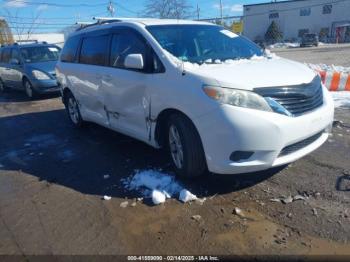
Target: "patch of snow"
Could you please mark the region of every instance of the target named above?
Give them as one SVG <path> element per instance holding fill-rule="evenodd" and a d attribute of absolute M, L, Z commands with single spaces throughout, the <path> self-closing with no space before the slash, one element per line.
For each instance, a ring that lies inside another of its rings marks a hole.
<path fill-rule="evenodd" d="M 165 202 L 166 200 L 166 195 L 162 192 L 158 190 L 153 190 L 152 193 L 152 200 L 155 205 L 158 205 Z"/>
<path fill-rule="evenodd" d="M 295 48 L 300 47 L 300 43 L 284 42 L 278 42 L 280 43 L 276 43 L 268 46 L 270 49 L 279 48 Z"/>
<path fill-rule="evenodd" d="M 319 71 L 328 71 L 332 72 L 349 73 L 350 75 L 350 67 L 337 66 L 332 64 L 333 65 L 319 64 L 307 64 L 311 69 Z"/>
<path fill-rule="evenodd" d="M 109 176 L 111 175 L 107 174 L 102 177 L 105 179 L 107 179 L 111 177 Z"/>
<path fill-rule="evenodd" d="M 127 201 L 123 201 L 125 202 L 120 203 L 120 207 L 125 208 L 129 205 L 129 202 Z"/>
<path fill-rule="evenodd" d="M 248 59 L 244 58 L 240 59 L 228 59 L 224 61 L 217 59 L 216 60 L 210 59 L 205 60 L 203 64 L 194 63 L 187 61 L 182 61 L 169 52 L 167 50 L 163 49 L 164 52 L 169 59 L 179 67 L 183 67 L 184 70 L 192 70 L 199 69 L 205 67 L 211 67 L 225 64 L 228 65 L 237 65 L 243 63 L 247 63 L 256 61 L 260 60 L 271 59 L 277 59 L 281 58 L 274 53 L 273 52 L 272 54 L 270 50 L 265 50 L 265 55 L 261 56 L 259 56 L 255 55 Z"/>
<path fill-rule="evenodd" d="M 185 203 L 188 202 L 193 201 L 197 199 L 197 196 L 188 191 L 189 190 L 184 189 L 182 190 L 181 191 L 179 196 L 179 200 Z"/>
<path fill-rule="evenodd" d="M 103 199 L 109 201 L 107 200 L 111 200 L 111 197 L 106 195 L 105 196 L 104 194 Z"/>
<path fill-rule="evenodd" d="M 127 178 L 121 180 L 122 183 L 125 189 L 130 190 L 135 190 L 139 191 L 142 195 L 144 197 L 152 198 L 154 204 L 159 204 L 165 202 L 167 198 L 178 197 L 183 202 L 197 199 L 197 197 L 187 190 L 185 189 L 176 181 L 175 176 L 171 175 L 155 170 L 144 170 L 142 171 L 138 171 L 133 175 Z"/>
<path fill-rule="evenodd" d="M 339 91 L 337 92 L 330 92 L 333 98 L 335 107 L 337 108 L 341 107 L 350 108 L 350 92 L 348 91 Z"/>

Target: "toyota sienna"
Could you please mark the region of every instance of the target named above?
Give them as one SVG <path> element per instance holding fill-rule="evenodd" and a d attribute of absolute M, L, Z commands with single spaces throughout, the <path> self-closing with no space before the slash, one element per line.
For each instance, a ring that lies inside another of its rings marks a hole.
<path fill-rule="evenodd" d="M 236 174 L 268 169 L 290 163 L 314 151 L 326 141 L 332 125 L 334 110 L 333 101 L 317 74 L 305 65 L 278 57 L 262 50 L 251 41 L 220 26 L 202 22 L 149 19 L 123 19 L 105 20 L 101 19 L 98 23 L 79 29 L 70 36 L 63 49 L 56 69 L 64 103 L 71 121 L 78 128 L 86 121 L 91 121 L 140 140 L 154 147 L 167 149 L 175 169 L 179 175 L 190 177 L 198 176 L 207 170 L 221 174 Z"/>

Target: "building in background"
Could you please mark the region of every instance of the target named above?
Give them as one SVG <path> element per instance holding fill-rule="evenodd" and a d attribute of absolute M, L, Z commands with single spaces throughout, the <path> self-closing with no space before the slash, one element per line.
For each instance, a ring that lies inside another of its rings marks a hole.
<path fill-rule="evenodd" d="M 243 10 L 244 35 L 254 41 L 264 41 L 267 30 L 273 21 L 277 24 L 283 36 L 283 40 L 299 40 L 302 35 L 306 33 L 314 33 L 320 36 L 320 41 L 329 42 L 350 42 L 350 0 L 292 0 L 288 1 L 244 5 Z"/>

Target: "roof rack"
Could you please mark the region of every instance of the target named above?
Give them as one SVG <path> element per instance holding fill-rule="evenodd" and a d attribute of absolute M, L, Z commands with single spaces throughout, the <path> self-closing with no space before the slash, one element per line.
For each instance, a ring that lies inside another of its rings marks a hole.
<path fill-rule="evenodd" d="M 93 26 L 99 25 L 106 24 L 114 22 L 122 22 L 122 20 L 118 18 L 112 19 L 114 18 L 104 18 L 94 17 L 93 19 L 98 21 L 95 23 L 79 23 L 80 27 L 76 29 L 76 31 L 80 31 L 80 30 Z"/>
<path fill-rule="evenodd" d="M 18 45 L 24 43 L 30 43 L 35 42 L 33 43 L 38 43 L 38 40 L 18 40 L 12 45 Z"/>

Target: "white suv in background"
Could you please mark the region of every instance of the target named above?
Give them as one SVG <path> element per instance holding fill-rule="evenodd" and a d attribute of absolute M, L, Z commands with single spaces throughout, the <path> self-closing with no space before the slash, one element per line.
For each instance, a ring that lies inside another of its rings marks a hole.
<path fill-rule="evenodd" d="M 178 175 L 190 177 L 197 176 L 208 170 L 215 173 L 232 174 L 262 170 L 292 162 L 315 150 L 325 142 L 331 129 L 334 111 L 333 101 L 317 74 L 302 64 L 267 54 L 249 40 L 219 26 L 208 23 L 176 20 L 138 19 L 103 20 L 72 33 L 65 45 L 56 68 L 57 77 L 62 89 L 63 102 L 74 125 L 81 126 L 84 121 L 90 121 L 138 139 L 154 147 L 164 147 L 168 149 Z"/>

